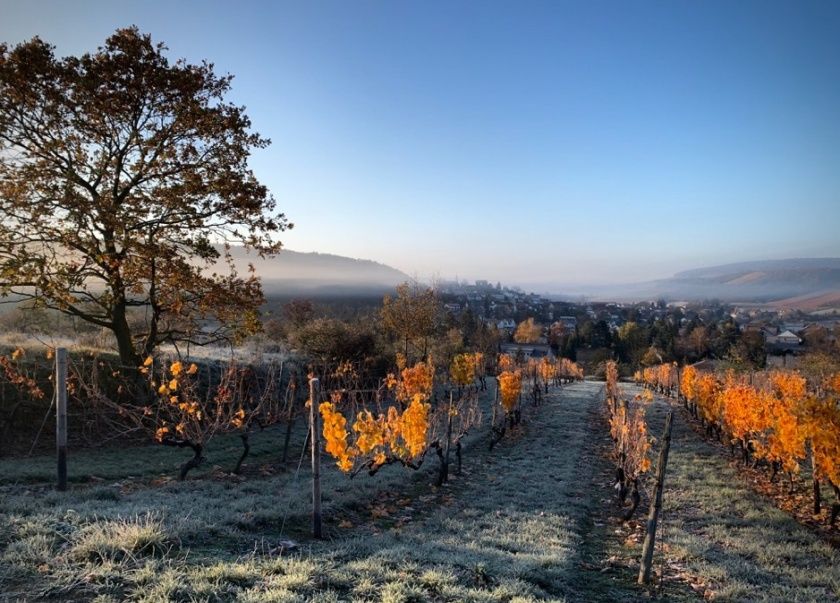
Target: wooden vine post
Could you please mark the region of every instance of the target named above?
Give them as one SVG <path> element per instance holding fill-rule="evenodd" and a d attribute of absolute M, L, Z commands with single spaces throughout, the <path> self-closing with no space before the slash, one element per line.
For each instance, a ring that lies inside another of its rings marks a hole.
<path fill-rule="evenodd" d="M 673 411 L 669 411 L 665 423 L 665 429 L 659 456 L 653 500 L 648 515 L 645 539 L 643 545 L 640 569 L 637 583 L 644 585 L 649 584 L 658 518 L 662 505 L 662 493 L 667 462 L 670 445 L 673 416 Z"/>
<path fill-rule="evenodd" d="M 447 415 L 447 426 L 446 435 L 445 454 L 444 473 L 443 475 L 444 481 L 448 481 L 449 472 L 450 456 L 451 445 L 452 427 L 453 399 L 453 392 L 450 388 L 449 397 L 449 403 Z"/>
<path fill-rule="evenodd" d="M 312 534 L 314 538 L 322 539 L 321 493 L 320 480 L 320 437 L 318 403 L 320 399 L 320 384 L 318 378 L 311 378 L 309 382 L 310 396 L 310 430 L 311 452 L 312 482 Z"/>
<path fill-rule="evenodd" d="M 494 394 L 491 411 L 491 431 L 495 429 L 496 421 L 497 405 L 499 404 L 499 391 L 498 380 L 497 378 Z"/>
<path fill-rule="evenodd" d="M 57 348 L 55 359 L 56 425 L 57 465 L 57 489 L 64 492 L 67 488 L 67 383 L 68 357 L 66 348 Z"/>

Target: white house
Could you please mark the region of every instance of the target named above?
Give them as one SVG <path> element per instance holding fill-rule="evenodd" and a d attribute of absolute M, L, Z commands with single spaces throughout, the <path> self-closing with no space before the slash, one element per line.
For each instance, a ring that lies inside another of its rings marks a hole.
<path fill-rule="evenodd" d="M 776 343 L 786 345 L 797 345 L 801 343 L 801 339 L 794 333 L 790 330 L 786 330 L 774 337 Z"/>

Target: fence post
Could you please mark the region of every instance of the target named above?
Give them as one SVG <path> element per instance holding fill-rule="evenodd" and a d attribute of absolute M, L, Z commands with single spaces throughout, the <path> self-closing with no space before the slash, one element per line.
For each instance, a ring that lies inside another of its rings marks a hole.
<path fill-rule="evenodd" d="M 312 474 L 312 533 L 314 538 L 320 539 L 322 534 L 320 471 L 320 436 L 318 407 L 320 399 L 320 384 L 318 378 L 311 378 L 309 382 L 310 396 L 310 430 Z"/>
<path fill-rule="evenodd" d="M 67 487 L 67 380 L 68 360 L 66 348 L 57 348 L 56 352 L 55 373 L 56 415 L 57 474 L 57 489 L 64 492 Z"/>
<path fill-rule="evenodd" d="M 654 494 L 648 515 L 645 539 L 643 544 L 641 564 L 638 579 L 638 584 L 649 584 L 658 518 L 662 505 L 662 493 L 667 462 L 670 445 L 673 415 L 673 411 L 669 411 L 666 418 L 664 434 L 658 462 Z"/>

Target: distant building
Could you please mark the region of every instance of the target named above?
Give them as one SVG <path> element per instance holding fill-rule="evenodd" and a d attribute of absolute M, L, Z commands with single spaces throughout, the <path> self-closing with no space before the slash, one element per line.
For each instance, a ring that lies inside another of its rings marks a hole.
<path fill-rule="evenodd" d="M 765 338 L 765 350 L 770 355 L 781 355 L 802 353 L 801 338 L 789 330 L 785 330 L 776 335 L 767 335 Z"/>
<path fill-rule="evenodd" d="M 801 343 L 801 339 L 795 333 L 790 330 L 786 330 L 775 336 L 775 340 L 774 343 L 785 345 L 797 345 Z"/>
<path fill-rule="evenodd" d="M 496 327 L 501 331 L 511 331 L 515 330 L 517 326 L 515 321 L 510 318 L 506 318 L 498 321 Z"/>
<path fill-rule="evenodd" d="M 525 359 L 532 358 L 554 357 L 553 352 L 549 346 L 545 344 L 530 344 L 504 343 L 500 345 L 501 353 L 515 356 L 521 353 Z"/>
<path fill-rule="evenodd" d="M 569 330 L 574 330 L 577 326 L 577 318 L 574 316 L 561 316 L 558 318 L 558 322 L 562 323 L 565 328 Z"/>

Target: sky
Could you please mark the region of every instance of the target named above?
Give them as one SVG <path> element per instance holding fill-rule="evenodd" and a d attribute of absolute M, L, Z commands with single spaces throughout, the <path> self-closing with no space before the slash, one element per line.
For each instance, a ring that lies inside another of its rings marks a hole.
<path fill-rule="evenodd" d="M 213 62 L 218 72 L 234 74 L 232 101 L 246 106 L 256 131 L 272 139 L 272 145 L 253 156 L 252 167 L 296 227 L 282 237 L 287 248 L 377 260 L 421 279 L 486 279 L 556 292 L 566 287 L 644 281 L 703 266 L 753 259 L 840 256 L 840 2 L 747 1 L 355 2 L 73 1 L 0 0 L 0 40 L 13 45 L 37 35 L 56 46 L 60 56 L 95 50 L 118 27 L 135 25 L 169 47 L 169 57 Z"/>

